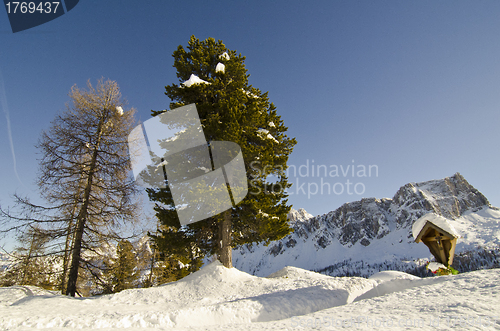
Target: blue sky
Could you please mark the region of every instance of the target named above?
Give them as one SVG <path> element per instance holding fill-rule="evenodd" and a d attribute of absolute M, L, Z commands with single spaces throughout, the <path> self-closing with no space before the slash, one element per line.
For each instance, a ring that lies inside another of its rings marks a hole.
<path fill-rule="evenodd" d="M 83 88 L 89 78 L 94 84 L 101 76 L 117 81 L 130 106 L 138 109 L 138 119 L 144 121 L 150 118 L 150 111 L 168 108 L 169 98 L 163 94 L 165 85 L 177 82 L 171 54 L 180 45 L 186 46 L 191 35 L 204 39 L 210 37 L 222 40 L 228 48 L 236 50 L 245 56 L 251 84 L 269 95 L 289 129 L 288 134 L 298 141 L 288 163 L 298 168 L 309 163 L 309 176 L 289 179 L 297 185 L 291 189 L 290 201 L 296 209 L 303 208 L 315 215 L 331 211 L 345 203 L 367 197 L 392 197 L 399 187 L 407 183 L 448 177 L 458 171 L 496 206 L 500 206 L 500 176 L 497 169 L 499 163 L 500 115 L 500 1 L 314 1 L 217 1 L 108 1 L 82 1 L 71 11 L 57 19 L 26 31 L 12 34 L 5 10 L 0 10 L 0 153 L 0 202 L 4 207 L 12 203 L 9 195 L 16 192 L 38 200 L 35 184 L 38 154 L 34 147 L 41 131 L 48 128 L 56 113 L 64 110 L 72 84 Z M 312 177 L 312 163 L 340 169 L 338 177 Z M 16 176 L 8 132 L 7 113 L 9 117 L 17 169 L 22 184 Z M 335 186 L 336 192 L 320 192 L 321 180 Z M 359 177 L 357 170 L 372 165 L 371 177 Z M 343 176 L 341 170 L 354 165 L 357 171 Z"/>

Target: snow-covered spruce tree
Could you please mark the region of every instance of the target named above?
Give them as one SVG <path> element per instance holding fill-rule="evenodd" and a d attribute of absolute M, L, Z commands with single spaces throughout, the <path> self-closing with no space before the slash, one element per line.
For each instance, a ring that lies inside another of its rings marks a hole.
<path fill-rule="evenodd" d="M 287 215 L 291 207 L 287 202 L 285 189 L 291 186 L 286 177 L 287 159 L 297 141 L 284 135 L 288 128 L 277 114 L 276 107 L 269 101 L 267 92 L 263 93 L 249 84 L 247 71 L 244 64 L 245 57 L 233 50 L 229 50 L 220 40 L 216 41 L 212 38 L 201 41 L 193 36 L 189 40 L 187 50 L 180 45 L 173 55 L 179 83 L 166 86 L 166 95 L 171 99 L 170 110 L 193 103 L 197 108 L 207 142 L 218 141 L 230 141 L 238 144 L 242 150 L 250 192 L 237 206 L 218 215 L 186 226 L 180 226 L 171 194 L 168 187 L 164 189 L 148 189 L 150 200 L 158 202 L 155 208 L 162 228 L 159 234 L 155 239 L 157 247 L 166 254 L 184 256 L 193 264 L 208 254 L 216 254 L 225 267 L 232 267 L 231 248 L 245 243 L 260 242 L 268 242 L 282 238 L 291 231 L 287 223 Z M 153 116 L 159 115 L 160 111 L 153 111 Z"/>
<path fill-rule="evenodd" d="M 18 216 L 0 208 L 0 216 L 17 223 L 1 231 L 22 230 L 36 226 L 41 228 L 51 241 L 50 250 L 45 254 L 60 255 L 62 260 L 61 291 L 68 295 L 75 296 L 80 267 L 92 268 L 91 262 L 83 258 L 83 251 L 98 253 L 97 248 L 107 241 L 118 241 L 120 237 L 117 232 L 117 226 L 128 221 L 133 221 L 137 207 L 132 197 L 136 190 L 133 178 L 129 175 L 130 167 L 127 138 L 134 123 L 134 110 L 124 112 L 120 92 L 116 82 L 101 79 L 94 88 L 89 81 L 86 90 L 73 86 L 69 94 L 70 102 L 67 106 L 67 110 L 57 115 L 49 130 L 43 132 L 38 144 L 41 156 L 39 167 L 38 185 L 43 198 L 48 202 L 49 206 L 38 206 L 30 203 L 28 199 L 17 197 L 17 204 L 21 211 Z"/>

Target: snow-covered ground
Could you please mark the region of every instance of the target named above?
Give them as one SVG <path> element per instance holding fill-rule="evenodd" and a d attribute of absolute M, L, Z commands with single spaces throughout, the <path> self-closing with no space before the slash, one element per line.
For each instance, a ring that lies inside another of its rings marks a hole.
<path fill-rule="evenodd" d="M 96 329 L 107 330 L 126 328 L 134 330 L 333 330 L 341 328 L 366 329 L 428 329 L 432 327 L 443 330 L 461 327 L 471 330 L 500 329 L 500 269 L 484 270 L 452 276 L 431 277 L 423 279 L 397 271 L 387 271 L 374 275 L 369 279 L 354 277 L 332 277 L 293 267 L 287 267 L 267 277 L 256 277 L 233 268 L 229 269 L 222 267 L 219 262 L 215 262 L 179 281 L 154 288 L 126 290 L 117 294 L 86 298 L 70 298 L 29 286 L 17 286 L 0 289 L 0 330 L 24 330 L 34 328 L 55 330 L 80 329 L 92 330 Z"/>

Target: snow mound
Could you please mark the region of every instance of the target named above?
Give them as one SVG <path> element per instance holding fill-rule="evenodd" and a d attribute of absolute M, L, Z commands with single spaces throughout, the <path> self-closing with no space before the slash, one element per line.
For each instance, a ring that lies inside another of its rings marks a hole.
<path fill-rule="evenodd" d="M 195 284 L 202 283 L 205 285 L 214 286 L 222 282 L 226 284 L 231 283 L 238 283 L 257 280 L 259 277 L 250 275 L 235 268 L 227 268 L 222 265 L 220 261 L 214 261 L 198 271 L 187 276 L 178 281 L 178 283 Z"/>
<path fill-rule="evenodd" d="M 382 271 L 375 274 L 369 277 L 369 279 L 374 280 L 378 283 L 382 283 L 387 281 L 391 281 L 397 279 L 408 279 L 413 280 L 420 279 L 422 278 L 403 272 L 398 271 L 394 271 L 390 270 L 392 271 Z"/>
<path fill-rule="evenodd" d="M 57 295 L 56 293 L 33 286 L 24 285 L 22 286 L 0 287 L 0 306 L 11 306 L 19 304 L 29 298 L 37 296 L 49 297 L 53 297 Z"/>
<path fill-rule="evenodd" d="M 331 330 L 350 322 L 356 329 L 371 330 L 382 320 L 390 322 L 397 329 L 425 329 L 456 330 L 458 325 L 462 329 L 484 329 L 499 328 L 498 313 L 500 306 L 500 269 L 478 271 L 452 276 L 446 276 L 418 279 L 404 279 L 410 275 L 396 272 L 383 272 L 370 279 L 354 277 L 331 277 L 292 267 L 283 268 L 271 278 L 255 277 L 234 269 L 227 269 L 215 262 L 180 281 L 154 288 L 127 290 L 114 295 L 86 298 L 70 298 L 30 286 L 19 286 L 0 288 L 0 330 L 25 330 L 34 328 L 55 330 L 78 329 L 93 330 L 97 329 L 114 330 L 126 328 L 137 330 L 283 330 L 299 329 Z M 372 289 L 357 298 L 354 304 L 346 303 L 346 293 L 353 294 L 352 289 L 364 287 Z M 373 288 L 377 280 L 386 280 Z"/>
<path fill-rule="evenodd" d="M 225 268 L 217 261 L 178 281 L 153 288 L 126 290 L 115 294 L 86 298 L 72 298 L 43 291 L 35 295 L 19 287 L 4 288 L 0 293 L 0 329 L 23 327 L 52 328 L 63 327 L 95 329 L 100 328 L 132 328 L 176 327 L 198 327 L 210 325 L 271 321 L 298 316 L 329 308 L 347 304 L 361 293 L 373 288 L 375 282 L 361 278 L 335 278 L 296 268 L 286 268 L 273 278 L 264 278 L 253 276 L 233 268 Z"/>
<path fill-rule="evenodd" d="M 333 289 L 342 289 L 346 290 L 348 295 L 345 303 L 350 303 L 358 296 L 374 287 L 377 283 L 372 280 L 359 277 L 333 277 L 295 267 L 289 266 L 271 274 L 267 278 L 274 279 L 272 278 L 286 279 L 298 286 L 309 286 L 305 284 L 312 284 L 326 288 Z"/>
<path fill-rule="evenodd" d="M 446 280 L 446 276 L 441 277 L 426 278 L 422 279 L 418 277 L 412 278 L 394 278 L 390 280 L 383 281 L 376 286 L 372 289 L 355 298 L 354 301 L 358 301 L 386 295 L 392 293 L 396 292 L 400 292 L 414 287 L 420 287 L 426 285 L 436 284 L 442 282 Z M 388 276 L 389 279 L 392 276 Z"/>
<path fill-rule="evenodd" d="M 296 267 L 288 266 L 274 273 L 270 274 L 267 278 L 282 278 L 299 279 L 303 278 L 304 279 L 333 279 L 333 277 L 306 270 Z"/>

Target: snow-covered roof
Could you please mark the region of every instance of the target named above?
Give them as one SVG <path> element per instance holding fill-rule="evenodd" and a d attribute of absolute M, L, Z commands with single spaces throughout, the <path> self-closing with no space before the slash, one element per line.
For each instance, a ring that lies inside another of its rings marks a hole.
<path fill-rule="evenodd" d="M 412 228 L 412 232 L 414 239 L 416 239 L 424 227 L 427 222 L 431 223 L 452 235 L 457 238 L 461 237 L 446 217 L 441 216 L 434 213 L 428 213 L 420 218 L 413 224 Z"/>
<path fill-rule="evenodd" d="M 189 87 L 195 84 L 212 84 L 208 82 L 199 78 L 197 75 L 191 74 L 190 78 L 186 81 L 182 83 L 183 86 L 188 87 Z"/>

